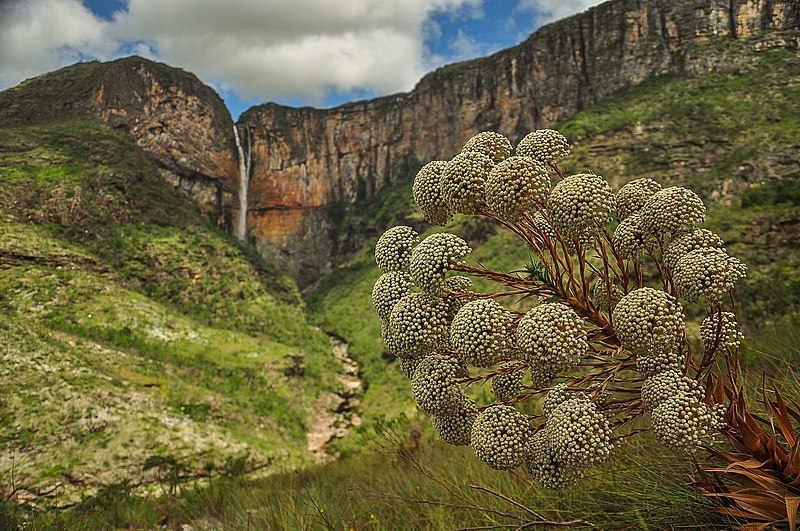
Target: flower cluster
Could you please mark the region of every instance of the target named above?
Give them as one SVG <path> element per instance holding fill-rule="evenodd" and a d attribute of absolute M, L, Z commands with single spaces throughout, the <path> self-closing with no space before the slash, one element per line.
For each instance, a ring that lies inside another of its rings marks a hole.
<path fill-rule="evenodd" d="M 397 226 L 387 230 L 379 239 L 376 245 L 375 252 L 376 263 L 383 274 L 392 271 L 408 271 L 412 250 L 419 242 L 419 237 L 418 233 L 408 226 Z"/>
<path fill-rule="evenodd" d="M 648 178 L 641 178 L 629 182 L 622 187 L 616 194 L 616 212 L 618 221 L 621 222 L 628 218 L 632 215 L 638 213 L 650 198 L 662 189 L 660 184 Z"/>
<path fill-rule="evenodd" d="M 514 156 L 506 159 L 496 165 L 490 172 L 485 187 L 485 199 L 490 210 L 503 219 L 510 221 L 516 221 L 520 219 L 523 212 L 536 209 L 538 205 L 544 204 L 550 189 L 550 179 L 546 169 L 543 165 L 528 157 Z"/>
<path fill-rule="evenodd" d="M 545 165 L 551 165 L 556 163 L 560 159 L 569 154 L 569 145 L 566 138 L 562 134 L 557 131 L 549 129 L 540 129 L 532 132 L 525 136 L 519 143 L 516 150 L 516 155 L 529 157 Z"/>
<path fill-rule="evenodd" d="M 558 489 L 570 486 L 583 476 L 583 469 L 604 461 L 611 455 L 614 445 L 611 439 L 612 430 L 607 418 L 585 393 L 570 392 L 564 384 L 558 384 L 545 396 L 543 407 L 546 420 L 545 426 L 533 438 L 526 461 L 526 467 L 536 481 L 545 488 Z"/>
<path fill-rule="evenodd" d="M 475 213 L 484 197 L 486 180 L 494 164 L 491 158 L 484 154 L 476 151 L 468 151 L 458 154 L 449 161 L 442 172 L 440 183 L 440 190 L 442 198 L 452 211 L 467 214 Z"/>
<path fill-rule="evenodd" d="M 470 152 L 472 151 L 481 153 L 493 160 L 501 160 L 509 156 L 512 150 L 512 146 L 509 140 L 505 136 L 500 133 L 492 131 L 484 131 L 477 134 L 468 140 L 462 148 L 462 152 Z"/>
<path fill-rule="evenodd" d="M 428 354 L 446 349 L 448 345 L 449 329 L 448 317 L 449 307 L 445 300 L 425 293 L 412 293 L 402 298 L 393 308 L 390 315 L 388 334 L 396 355 L 400 357 L 411 357 L 424 356 Z"/>
<path fill-rule="evenodd" d="M 521 363 L 514 361 L 503 363 L 499 368 L 497 373 L 491 380 L 492 390 L 498 401 L 505 401 L 514 398 L 520 393 L 524 375 L 524 370 L 521 370 Z"/>
<path fill-rule="evenodd" d="M 710 304 L 718 303 L 721 296 L 733 288 L 736 282 L 746 274 L 746 266 L 736 258 L 728 255 L 725 250 L 713 247 L 698 248 L 686 254 L 678 260 L 675 266 L 673 276 L 676 290 L 680 296 L 690 302 L 694 302 L 703 295 Z"/>
<path fill-rule="evenodd" d="M 554 451 L 554 454 L 563 465 L 579 468 L 585 468 L 604 461 L 610 456 L 614 446 L 611 440 L 611 429 L 607 419 L 592 401 L 581 393 L 555 407 L 547 418 L 546 427 L 549 442 Z"/>
<path fill-rule="evenodd" d="M 654 356 L 675 350 L 681 341 L 684 330 L 684 317 L 682 308 L 677 300 L 666 292 L 647 287 L 643 287 L 630 292 L 620 300 L 613 311 L 613 320 L 616 333 L 625 348 L 638 356 Z"/>
<path fill-rule="evenodd" d="M 614 208 L 614 195 L 608 183 L 600 177 L 592 174 L 577 174 L 560 181 L 553 189 L 548 200 L 548 210 L 551 224 L 556 231 L 568 238 L 591 237 L 599 226 L 603 225 L 611 219 L 611 213 Z"/>
<path fill-rule="evenodd" d="M 652 235 L 665 234 L 675 235 L 683 232 L 692 230 L 705 221 L 705 207 L 700 197 L 691 190 L 681 187 L 670 187 L 657 192 L 644 204 L 639 212 L 642 220 L 642 226 L 647 233 Z"/>
<path fill-rule="evenodd" d="M 506 356 L 513 346 L 512 335 L 513 315 L 493 299 L 477 299 L 465 304 L 458 312 L 452 322 L 450 330 L 450 340 L 452 348 L 464 362 L 479 367 L 490 367 Z"/>
<path fill-rule="evenodd" d="M 742 334 L 739 330 L 735 315 L 731 312 L 723 312 L 710 316 L 704 319 L 700 327 L 700 335 L 704 348 L 708 352 L 712 352 L 726 348 L 737 348 L 743 338 Z"/>
<path fill-rule="evenodd" d="M 583 476 L 583 471 L 579 468 L 569 466 L 560 461 L 550 443 L 547 431 L 543 429 L 533 435 L 525 462 L 526 468 L 533 479 L 544 488 L 552 490 L 561 490 L 575 485 Z"/>
<path fill-rule="evenodd" d="M 724 426 L 724 408 L 721 404 L 709 405 L 704 403 L 691 393 L 683 395 L 679 393 L 666 399 L 652 411 L 652 427 L 657 440 L 662 444 L 679 452 L 692 453 L 707 438 Z"/>
<path fill-rule="evenodd" d="M 466 446 L 470 444 L 471 433 L 474 422 L 478 415 L 477 407 L 474 401 L 466 399 L 457 406 L 454 411 L 447 414 L 435 414 L 431 416 L 432 425 L 438 436 L 447 444 L 458 446 Z"/>
<path fill-rule="evenodd" d="M 609 291 L 609 283 L 601 279 L 595 283 L 593 290 L 592 300 L 596 307 L 600 308 L 602 310 L 611 312 L 626 293 L 618 286 L 612 283 Z"/>
<path fill-rule="evenodd" d="M 457 379 L 469 375 L 466 366 L 455 357 L 438 354 L 434 354 L 423 359 L 415 369 L 411 382 L 411 387 L 414 398 L 420 408 L 427 413 L 439 415 L 452 415 L 461 407 L 466 399 L 464 392 L 455 382 Z"/>
<path fill-rule="evenodd" d="M 422 167 L 417 174 L 413 182 L 412 193 L 415 204 L 423 215 L 426 221 L 434 225 L 445 225 L 452 217 L 453 213 L 449 206 L 442 197 L 440 185 L 442 172 L 447 165 L 447 161 L 431 161 Z"/>
<path fill-rule="evenodd" d="M 680 235 L 672 240 L 666 248 L 664 252 L 664 262 L 670 269 L 674 270 L 679 260 L 688 253 L 697 249 L 713 247 L 716 248 L 722 248 L 724 244 L 723 240 L 719 236 L 708 230 L 700 228 Z"/>
<path fill-rule="evenodd" d="M 649 410 L 653 410 L 661 404 L 671 397 L 680 395 L 693 396 L 699 401 L 702 397 L 697 382 L 674 369 L 668 369 L 657 373 L 646 379 L 642 386 L 641 395 L 643 406 Z"/>
<path fill-rule="evenodd" d="M 388 351 L 397 356 L 399 368 L 408 378 L 419 409 L 430 414 L 435 433 L 447 444 L 471 446 L 479 460 L 497 470 L 510 470 L 524 464 L 533 478 L 546 488 L 565 488 L 582 477 L 586 468 L 607 460 L 615 446 L 611 429 L 649 412 L 655 437 L 670 448 L 690 452 L 722 426 L 722 411 L 699 381 L 707 372 L 706 356 L 701 365 L 684 336 L 686 327 L 681 302 L 703 298 L 714 307 L 699 329 L 707 357 L 724 348 L 737 348 L 741 337 L 734 313 L 723 311 L 721 298 L 745 272 L 745 266 L 726 252 L 719 236 L 697 226 L 705 220 L 705 205 L 693 191 L 679 187 L 664 188 L 652 179 L 635 179 L 614 192 L 603 178 L 588 172 L 563 178 L 551 190 L 549 170 L 564 176 L 555 163 L 570 152 L 565 138 L 555 130 L 537 130 L 526 136 L 515 149 L 503 134 L 487 130 L 471 138 L 451 161 L 433 161 L 422 167 L 414 179 L 413 198 L 428 223 L 444 225 L 457 213 L 478 214 L 500 222 L 527 243 L 533 254 L 530 265 L 507 274 L 478 267 L 457 266 L 471 250 L 463 238 L 440 232 L 423 239 L 409 227 L 396 227 L 383 234 L 376 247 L 376 260 L 382 272 L 372 291 L 372 305 L 382 321 L 381 335 Z M 501 282 L 512 290 L 491 294 L 474 293 L 471 278 L 449 274 L 454 268 Z M 536 427 L 515 405 L 547 392 L 541 404 L 545 421 Z M 477 386 L 490 380 L 493 403 L 478 406 Z M 532 296 L 544 301 L 526 312 L 510 311 L 497 302 L 507 300 L 527 309 Z M 618 224 L 612 236 L 605 228 L 615 213 Z M 643 379 L 628 376 L 634 362 Z M 566 380 L 550 388 L 550 382 L 557 376 Z M 481 368 L 473 377 L 467 367 Z M 529 372 L 532 385 L 522 385 Z M 646 287 L 656 281 L 662 289 Z"/>
<path fill-rule="evenodd" d="M 374 285 L 371 298 L 374 309 L 382 321 L 386 321 L 390 318 L 391 312 L 395 305 L 405 296 L 411 293 L 412 282 L 408 273 L 400 271 L 391 271 L 380 276 Z"/>
<path fill-rule="evenodd" d="M 447 233 L 438 233 L 429 236 L 413 249 L 410 260 L 409 268 L 411 277 L 416 285 L 421 289 L 429 293 L 439 295 L 445 290 L 445 274 L 451 266 L 457 263 L 472 250 L 464 240 L 453 234 Z"/>
<path fill-rule="evenodd" d="M 642 225 L 642 219 L 640 213 L 634 213 L 623 220 L 618 224 L 613 235 L 613 242 L 619 250 L 621 255 L 625 258 L 638 262 L 642 261 L 644 253 L 652 241 L 652 237 L 646 233 Z"/>
<path fill-rule="evenodd" d="M 532 429 L 528 418 L 512 406 L 504 405 L 493 405 L 480 412 L 474 422 L 471 432 L 471 445 L 478 459 L 492 468 L 499 470 L 509 470 L 519 467 L 524 461 L 532 433 Z"/>
<path fill-rule="evenodd" d="M 544 383 L 559 373 L 576 365 L 588 347 L 586 332 L 583 328 L 583 320 L 569 307 L 559 303 L 545 303 L 532 308 L 519 322 L 516 334 L 517 345 L 520 350 L 520 358 L 529 363 L 535 383 Z"/>

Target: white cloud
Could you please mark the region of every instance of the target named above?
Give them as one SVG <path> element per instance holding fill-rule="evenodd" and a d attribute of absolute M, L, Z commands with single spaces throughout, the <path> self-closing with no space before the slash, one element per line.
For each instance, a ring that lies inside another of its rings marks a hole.
<path fill-rule="evenodd" d="M 517 10 L 525 12 L 531 12 L 539 23 L 544 23 L 560 19 L 583 11 L 591 7 L 602 3 L 607 0 L 520 0 L 517 6 Z"/>
<path fill-rule="evenodd" d="M 96 17 L 78 0 L 20 0 L 3 2 L 0 13 L 0 87 L 12 85 L 29 76 L 89 57 L 105 59 L 136 51 L 192 71 L 207 82 L 234 90 L 245 98 L 263 99 L 290 98 L 318 101 L 331 89 L 343 92 L 356 89 L 385 93 L 409 89 L 432 66 L 423 44 L 426 22 L 434 11 L 450 12 L 462 16 L 480 16 L 481 0 L 129 0 L 127 10 L 118 11 L 110 21 Z"/>
<path fill-rule="evenodd" d="M 106 60 L 132 53 L 167 62 L 195 73 L 204 81 L 250 100 L 286 99 L 296 101 L 320 102 L 331 91 L 343 93 L 353 90 L 381 93 L 409 90 L 422 75 L 445 60 L 458 60 L 488 53 L 490 46 L 476 41 L 461 29 L 448 45 L 450 52 L 446 57 L 431 54 L 425 47 L 425 40 L 439 40 L 443 30 L 431 16 L 438 11 L 457 21 L 484 17 L 492 3 L 479 0 L 127 0 L 126 9 L 118 11 L 110 20 L 96 16 L 79 0 L 0 0 L 0 90 L 28 77 L 84 59 L 96 58 Z M 601 2 L 590 0 L 519 0 L 516 10 L 531 13 L 538 22 L 557 19 Z"/>
<path fill-rule="evenodd" d="M 109 35 L 110 24 L 97 17 L 78 0 L 29 0 L 24 2 L 3 2 L 0 6 L 0 87 L 7 87 L 39 73 L 73 63 L 85 57 L 108 58 L 114 54 L 118 46 Z"/>

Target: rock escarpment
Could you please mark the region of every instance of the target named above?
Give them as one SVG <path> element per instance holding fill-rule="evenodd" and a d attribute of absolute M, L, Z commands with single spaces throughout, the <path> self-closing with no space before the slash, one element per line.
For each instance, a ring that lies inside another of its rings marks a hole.
<path fill-rule="evenodd" d="M 216 220 L 230 224 L 232 200 L 238 187 L 237 157 L 231 117 L 219 95 L 195 76 L 182 70 L 138 57 L 130 57 L 106 63 L 94 62 L 80 63 L 27 81 L 16 87 L 0 93 L 0 122 L 5 124 L 26 123 L 72 116 L 94 116 L 131 135 L 141 147 L 157 161 L 165 178 L 184 191 L 203 211 Z"/>
<path fill-rule="evenodd" d="M 348 104 L 334 109 L 290 108 L 269 104 L 254 107 L 241 116 L 238 124 L 249 131 L 253 152 L 248 221 L 249 234 L 261 252 L 291 273 L 303 286 L 331 268 L 342 251 L 329 235 L 334 222 L 329 214 L 331 204 L 369 199 L 387 185 L 411 179 L 421 163 L 437 158 L 448 158 L 458 151 L 467 137 L 488 128 L 506 134 L 514 143 L 531 129 L 544 127 L 591 104 L 618 89 L 665 73 L 694 71 L 735 64 L 737 56 L 701 54 L 695 44 L 712 39 L 758 37 L 764 45 L 797 46 L 797 31 L 800 26 L 800 3 L 796 0 L 681 0 L 616 0 L 596 7 L 584 13 L 543 27 L 522 44 L 485 58 L 444 67 L 424 77 L 412 92 Z M 358 240 L 364 233 L 350 236 Z"/>
<path fill-rule="evenodd" d="M 82 63 L 38 77 L 0 93 L 0 123 L 18 123 L 76 115 L 92 115 L 129 134 L 159 163 L 164 177 L 187 194 L 213 220 L 255 244 L 262 254 L 296 278 L 301 286 L 308 285 L 379 230 L 362 221 L 347 227 L 336 226 L 339 206 L 369 200 L 388 185 L 410 181 L 423 162 L 454 156 L 466 139 L 481 130 L 499 130 L 515 143 L 530 130 L 547 126 L 590 105 L 617 90 L 659 75 L 730 67 L 753 59 L 726 50 L 724 43 L 734 39 L 752 39 L 752 48 L 776 46 L 800 48 L 800 0 L 614 0 L 540 29 L 521 44 L 488 57 L 447 66 L 425 76 L 411 92 L 343 105 L 334 109 L 290 108 L 270 103 L 250 108 L 236 123 L 243 153 L 238 152 L 231 118 L 220 97 L 191 73 L 136 57 L 105 63 Z M 242 200 L 246 207 L 246 227 L 238 226 Z M 721 46 L 699 48 L 697 44 L 717 38 Z M 238 163 L 243 156 L 248 161 L 240 171 Z"/>

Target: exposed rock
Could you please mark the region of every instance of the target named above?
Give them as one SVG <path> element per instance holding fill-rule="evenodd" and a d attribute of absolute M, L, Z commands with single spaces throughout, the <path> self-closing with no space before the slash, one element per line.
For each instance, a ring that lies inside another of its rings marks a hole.
<path fill-rule="evenodd" d="M 543 27 L 522 44 L 488 57 L 447 66 L 424 77 L 412 92 L 348 104 L 333 109 L 289 108 L 270 103 L 249 109 L 239 120 L 252 133 L 253 171 L 251 180 L 249 228 L 259 250 L 294 276 L 302 286 L 313 282 L 320 274 L 330 270 L 340 250 L 329 236 L 334 222 L 325 209 L 327 205 L 370 198 L 387 185 L 411 179 L 424 161 L 452 157 L 470 136 L 482 130 L 496 130 L 508 136 L 514 144 L 531 129 L 543 127 L 583 109 L 620 88 L 662 74 L 735 66 L 741 59 L 735 54 L 700 54 L 693 45 L 720 36 L 739 38 L 754 35 L 765 36 L 753 46 L 796 46 L 800 15 L 800 3 L 789 0 L 620 0 L 604 3 L 579 15 Z"/>
<path fill-rule="evenodd" d="M 230 220 L 232 198 L 238 187 L 237 161 L 232 119 L 219 95 L 195 76 L 182 70 L 138 57 L 131 57 L 106 63 L 94 62 L 81 63 L 31 79 L 14 88 L 0 93 L 0 120 L 4 123 L 28 123 L 48 119 L 72 116 L 94 116 L 131 135 L 139 145 L 158 162 L 166 179 L 189 196 L 203 211 L 217 221 Z"/>

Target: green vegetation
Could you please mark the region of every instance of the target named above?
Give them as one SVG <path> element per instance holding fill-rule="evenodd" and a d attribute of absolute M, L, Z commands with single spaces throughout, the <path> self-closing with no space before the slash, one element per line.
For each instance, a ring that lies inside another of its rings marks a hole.
<path fill-rule="evenodd" d="M 233 456 L 248 453 L 255 462 L 270 463 L 273 470 L 291 469 L 314 461 L 305 446 L 309 414 L 318 395 L 337 389 L 336 373 L 342 371 L 330 354 L 329 338 L 307 322 L 294 282 L 207 222 L 188 201 L 165 182 L 149 158 L 127 137 L 92 119 L 74 119 L 0 129 L 0 333 L 3 350 L 0 442 L 5 456 L 0 462 L 0 474 L 7 482 L 13 466 L 16 481 L 35 489 L 68 477 L 67 497 L 76 495 L 90 486 L 139 476 L 148 457 L 180 459 L 190 472 L 220 465 Z M 292 371 L 296 358 L 303 361 L 303 371 Z"/>

